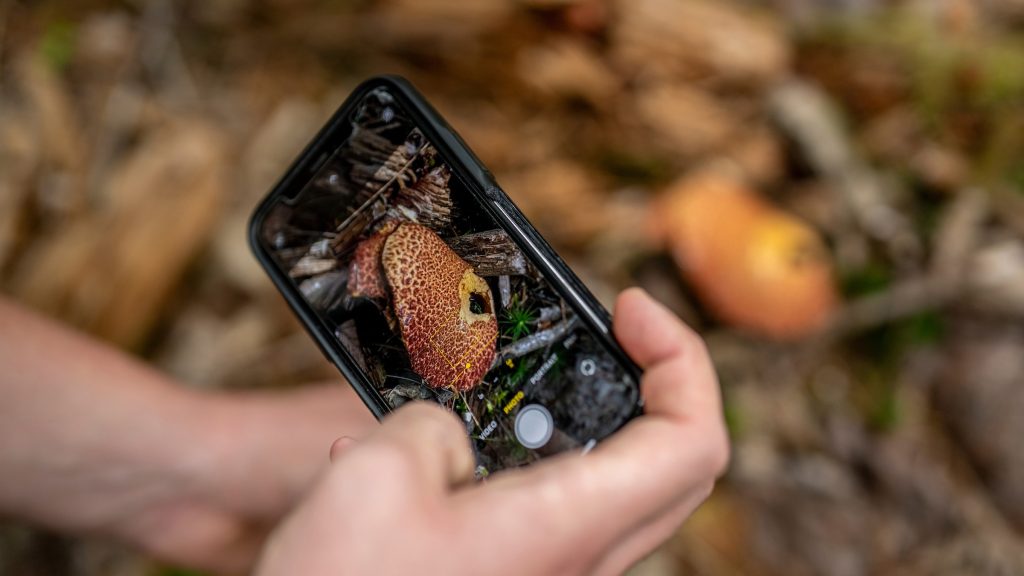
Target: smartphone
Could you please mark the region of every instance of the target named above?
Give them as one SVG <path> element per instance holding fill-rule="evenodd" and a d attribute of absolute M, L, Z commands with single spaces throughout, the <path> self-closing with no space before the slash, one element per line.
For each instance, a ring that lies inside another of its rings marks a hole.
<path fill-rule="evenodd" d="M 638 370 L 612 337 L 609 314 L 526 219 L 458 135 L 405 79 L 386 75 L 370 79 L 357 88 L 257 208 L 251 220 L 249 236 L 254 253 L 315 340 L 378 419 L 410 400 L 433 401 L 457 414 L 464 423 L 477 459 L 477 476 L 528 464 L 546 456 L 569 450 L 587 451 L 642 411 Z"/>

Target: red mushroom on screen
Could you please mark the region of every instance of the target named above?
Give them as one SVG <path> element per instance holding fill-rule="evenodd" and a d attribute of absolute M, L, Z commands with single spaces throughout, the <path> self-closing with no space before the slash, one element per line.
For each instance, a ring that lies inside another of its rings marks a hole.
<path fill-rule="evenodd" d="M 376 298 L 391 293 L 391 307 L 414 370 L 433 388 L 452 388 L 463 391 L 473 388 L 488 370 L 495 356 L 498 330 L 491 291 L 487 283 L 436 234 L 422 225 L 406 222 L 387 225 L 357 246 L 350 270 L 354 294 Z"/>

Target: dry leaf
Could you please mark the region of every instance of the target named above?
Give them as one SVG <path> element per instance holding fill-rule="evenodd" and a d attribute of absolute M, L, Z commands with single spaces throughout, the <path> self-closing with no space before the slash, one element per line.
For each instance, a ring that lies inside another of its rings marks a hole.
<path fill-rule="evenodd" d="M 738 126 L 733 112 L 721 104 L 709 93 L 680 84 L 655 86 L 639 90 L 635 98 L 636 111 L 639 118 L 650 131 L 659 136 L 678 154 L 688 156 L 704 153 L 716 149 L 737 133 Z"/>
<path fill-rule="evenodd" d="M 48 313 L 59 316 L 88 331 L 128 348 L 142 343 L 157 320 L 167 299 L 176 289 L 185 270 L 204 245 L 219 216 L 225 188 L 225 147 L 218 133 L 198 122 L 181 122 L 155 132 L 115 169 L 105 187 L 107 205 L 42 240 L 27 254 L 14 279 L 13 295 Z"/>
<path fill-rule="evenodd" d="M 68 91 L 42 58 L 35 56 L 22 56 L 15 62 L 15 71 L 22 97 L 31 107 L 31 114 L 50 160 L 62 169 L 70 169 L 82 166 L 84 158 L 84 145 L 79 122 L 71 103 Z"/>
<path fill-rule="evenodd" d="M 946 352 L 951 360 L 949 368 L 941 377 L 935 389 L 936 399 L 953 432 L 988 482 L 994 498 L 993 506 L 1018 526 L 1024 525 L 1024 493 L 1021 488 L 1024 477 L 1024 452 L 1020 448 L 1020 441 L 1024 432 L 1024 421 L 1020 417 L 1024 402 L 1024 357 L 1020 354 L 1024 341 L 1024 336 L 1019 323 L 999 325 L 975 323 L 963 327 L 952 337 Z"/>
<path fill-rule="evenodd" d="M 785 148 L 784 144 L 776 132 L 766 125 L 744 127 L 742 136 L 730 142 L 723 152 L 723 156 L 736 163 L 748 180 L 758 183 L 770 183 L 778 181 L 784 178 L 786 169 Z"/>
<path fill-rule="evenodd" d="M 520 53 L 518 61 L 518 71 L 524 82 L 544 94 L 566 97 L 581 97 L 600 107 L 608 102 L 619 89 L 619 81 L 598 54 L 577 40 L 562 40 L 552 44 L 528 49 Z"/>
<path fill-rule="evenodd" d="M 15 77 L 20 94 L 28 109 L 41 143 L 41 148 L 47 168 L 45 184 L 40 187 L 40 197 L 44 205 L 58 212 L 72 212 L 80 208 L 84 202 L 84 168 L 86 160 L 86 149 L 80 121 L 74 109 L 67 89 L 60 79 L 39 55 L 23 55 L 14 62 Z"/>
<path fill-rule="evenodd" d="M 26 198 L 31 192 L 30 178 L 38 168 L 41 153 L 39 141 L 23 111 L 6 107 L 0 109 L 0 271 L 10 257 L 19 239 L 19 231 L 23 226 L 26 207 Z"/>
<path fill-rule="evenodd" d="M 615 59 L 621 70 L 648 78 L 689 79 L 711 76 L 739 84 L 759 84 L 778 79 L 788 71 L 791 57 L 787 41 L 780 25 L 773 20 L 752 15 L 750 8 L 716 0 L 619 0 L 616 12 L 619 16 L 613 27 L 613 47 Z"/>
<path fill-rule="evenodd" d="M 559 245 L 574 247 L 584 244 L 604 229 L 606 213 L 602 210 L 604 199 L 600 191 L 605 187 L 593 174 L 576 164 L 562 160 L 553 160 L 522 173 L 503 179 L 503 184 L 512 198 L 544 235 Z"/>
<path fill-rule="evenodd" d="M 476 0 L 469 2 L 462 0 L 396 0 L 379 4 L 365 24 L 365 30 L 369 31 L 374 40 L 386 45 L 397 43 L 442 42 L 460 42 L 477 35 L 505 20 L 516 6 L 509 0 Z"/>

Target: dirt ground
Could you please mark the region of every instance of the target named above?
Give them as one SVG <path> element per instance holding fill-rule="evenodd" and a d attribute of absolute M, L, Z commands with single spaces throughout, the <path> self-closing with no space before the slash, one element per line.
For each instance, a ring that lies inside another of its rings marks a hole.
<path fill-rule="evenodd" d="M 635 570 L 636 575 L 1024 574 L 1024 196 L 1024 3 L 1019 0 L 390 0 L 386 2 L 319 0 L 85 0 L 78 2 L 0 0 L 0 290 L 26 304 L 145 358 L 193 387 L 242 388 L 291 386 L 338 376 L 297 324 L 247 249 L 245 227 L 252 208 L 345 96 L 364 77 L 385 72 L 405 75 L 428 96 L 603 303 L 628 285 L 642 285 L 705 335 L 719 371 L 733 443 L 732 466 L 709 502 L 655 555 Z M 107 543 L 70 539 L 11 524 L 0 525 L 0 575 L 184 575 Z"/>

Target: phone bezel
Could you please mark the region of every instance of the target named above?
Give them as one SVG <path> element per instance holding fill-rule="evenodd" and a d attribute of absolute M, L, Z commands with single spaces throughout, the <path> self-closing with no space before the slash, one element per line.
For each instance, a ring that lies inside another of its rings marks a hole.
<path fill-rule="evenodd" d="M 281 196 L 292 198 L 309 183 L 328 156 L 339 148 L 352 132 L 347 120 L 354 108 L 368 92 L 380 88 L 387 88 L 449 166 L 452 172 L 495 220 L 512 238 L 520 249 L 547 277 L 550 284 L 631 375 L 639 387 L 640 370 L 621 348 L 612 335 L 610 315 L 562 259 L 543 238 L 499 186 L 491 174 L 455 131 L 412 85 L 404 78 L 389 75 L 370 78 L 359 85 L 339 108 L 257 207 L 250 219 L 248 237 L 251 250 L 321 350 L 335 365 L 374 415 L 380 420 L 392 409 L 336 338 L 331 330 L 312 309 L 284 271 L 280 270 L 260 240 L 259 234 L 266 215 Z M 634 415 L 643 411 L 641 398 Z"/>

